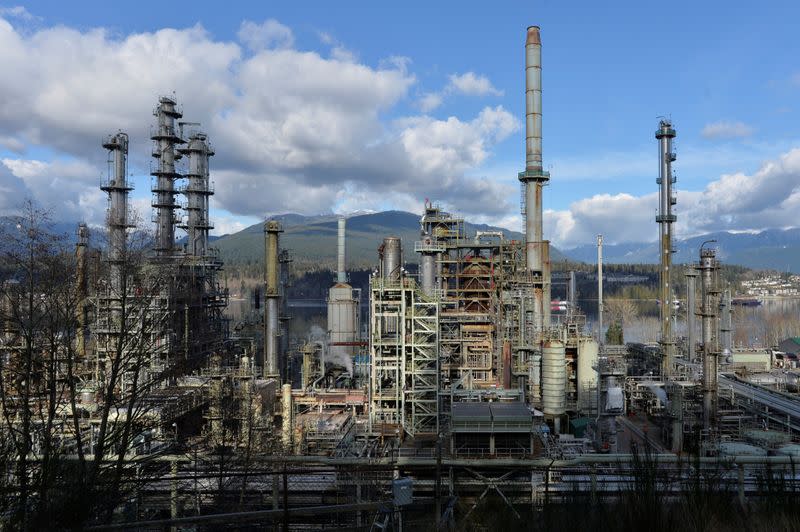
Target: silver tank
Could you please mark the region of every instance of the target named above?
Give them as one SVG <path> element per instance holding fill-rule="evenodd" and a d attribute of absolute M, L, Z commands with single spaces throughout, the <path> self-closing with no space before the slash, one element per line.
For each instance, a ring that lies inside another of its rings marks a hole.
<path fill-rule="evenodd" d="M 399 237 L 386 237 L 383 242 L 383 279 L 397 281 L 400 279 L 401 269 L 401 260 L 402 252 L 401 241 Z"/>
<path fill-rule="evenodd" d="M 550 341 L 545 343 L 542 349 L 541 391 L 543 412 L 549 416 L 559 416 L 565 414 L 566 404 L 566 365 L 565 346 L 559 341 Z"/>

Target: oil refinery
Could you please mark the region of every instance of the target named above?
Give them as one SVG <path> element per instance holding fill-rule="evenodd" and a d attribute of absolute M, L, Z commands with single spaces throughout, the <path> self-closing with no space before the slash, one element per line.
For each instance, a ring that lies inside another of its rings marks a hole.
<path fill-rule="evenodd" d="M 329 248 L 336 249 L 336 269 L 327 299 L 327 327 L 289 342 L 288 252 L 282 244 L 284 228 L 276 218 L 263 224 L 263 284 L 257 321 L 237 322 L 224 313 L 230 296 L 224 282 L 224 263 L 209 236 L 214 147 L 199 123 L 186 122 L 176 97 L 159 97 L 153 116 L 151 177 L 153 237 L 144 244 L 131 213 L 128 176 L 129 136 L 120 130 L 103 141 L 110 171 L 101 188 L 108 198 L 105 240 L 91 236 L 85 224 L 78 228 L 74 364 L 58 363 L 53 369 L 75 398 L 55 405 L 55 395 L 30 395 L 21 380 L 4 383 L 2 408 L 7 430 L 36 431 L 39 421 L 19 414 L 28 405 L 57 411 L 54 433 L 64 462 L 135 464 L 121 474 L 127 499 L 87 525 L 91 529 L 192 529 L 245 528 L 398 530 L 416 525 L 462 530 L 483 508 L 485 498 L 519 524 L 546 506 L 575 499 L 611 501 L 629 488 L 647 455 L 676 497 L 689 492 L 697 474 L 716 474 L 724 493 L 743 504 L 768 495 L 763 472 L 775 473 L 795 491 L 800 483 L 792 464 L 800 458 L 800 372 L 779 367 L 772 351 L 733 347 L 732 294 L 719 277 L 720 261 L 712 241 L 702 247 L 686 275 L 687 294 L 677 294 L 673 262 L 675 214 L 676 125 L 664 117 L 655 126 L 653 168 L 660 202 L 653 229 L 659 241 L 659 343 L 610 345 L 602 332 L 602 237 L 598 238 L 599 327 L 587 322 L 586 311 L 575 302 L 574 274 L 553 271 L 550 243 L 543 229 L 543 195 L 559 181 L 547 171 L 543 152 L 542 49 L 540 27 L 531 25 L 525 34 L 525 164 L 517 176 L 522 190 L 523 242 L 496 231 L 468 231 L 464 219 L 427 200 L 420 201 L 419 239 L 409 242 L 391 234 L 382 235 L 365 292 L 349 282 L 346 217 L 340 217 Z M 12 317 L 29 303 L 12 299 L 16 285 L 3 293 L 3 368 L 22 367 L 31 340 Z M 686 336 L 676 331 L 673 299 L 686 297 Z M 552 307 L 554 282 L 570 285 L 565 302 Z M 35 463 L 45 454 L 44 439 L 34 439 L 27 452 Z M 419 269 L 406 268 L 412 255 Z"/>

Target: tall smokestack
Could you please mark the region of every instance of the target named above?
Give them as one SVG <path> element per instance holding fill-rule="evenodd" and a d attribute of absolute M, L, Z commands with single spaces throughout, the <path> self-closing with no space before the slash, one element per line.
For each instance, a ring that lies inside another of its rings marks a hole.
<path fill-rule="evenodd" d="M 340 217 L 338 220 L 338 226 L 337 271 L 337 283 L 347 283 L 346 266 L 346 250 L 345 246 L 346 240 L 346 221 L 345 217 Z"/>
<path fill-rule="evenodd" d="M 523 185 L 527 268 L 531 273 L 537 286 L 534 287 L 534 311 L 536 328 L 540 331 L 549 326 L 550 284 L 550 274 L 549 261 L 545 258 L 550 254 L 544 248 L 550 245 L 543 240 L 542 217 L 542 188 L 550 179 L 549 173 L 543 170 L 542 157 L 542 93 L 541 70 L 541 40 L 538 26 L 532 26 L 527 29 L 526 45 L 526 169 L 517 176 Z"/>

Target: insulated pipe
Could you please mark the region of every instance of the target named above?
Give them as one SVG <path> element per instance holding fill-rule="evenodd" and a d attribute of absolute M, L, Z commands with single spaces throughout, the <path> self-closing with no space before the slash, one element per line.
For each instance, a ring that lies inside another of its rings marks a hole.
<path fill-rule="evenodd" d="M 347 283 L 346 266 L 346 250 L 345 246 L 346 240 L 346 220 L 343 216 L 338 219 L 338 235 L 337 258 L 337 283 Z"/>
<path fill-rule="evenodd" d="M 293 409 L 293 401 L 291 384 L 284 384 L 281 389 L 282 417 L 282 443 L 285 450 L 285 454 L 290 454 L 292 447 Z"/>
<path fill-rule="evenodd" d="M 696 355 L 696 310 L 696 280 L 698 275 L 696 271 L 691 270 L 686 273 L 687 283 L 687 357 L 689 362 L 693 362 Z"/>
<path fill-rule="evenodd" d="M 264 333 L 264 376 L 279 376 L 278 355 L 279 328 L 278 323 L 279 276 L 278 250 L 279 246 L 278 236 L 282 229 L 279 222 L 272 220 L 265 223 L 264 227 L 265 237 L 265 300 Z"/>

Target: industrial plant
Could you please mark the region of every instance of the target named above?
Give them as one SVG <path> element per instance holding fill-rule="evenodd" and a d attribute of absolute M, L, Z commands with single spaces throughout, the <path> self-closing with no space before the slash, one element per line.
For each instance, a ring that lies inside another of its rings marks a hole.
<path fill-rule="evenodd" d="M 263 221 L 263 282 L 255 320 L 235 320 L 225 313 L 229 297 L 222 258 L 209 237 L 214 148 L 199 124 L 185 121 L 176 97 L 159 97 L 154 113 L 151 174 L 153 232 L 132 217 L 128 173 L 129 135 L 116 131 L 101 144 L 108 154 L 109 174 L 100 187 L 109 197 L 105 235 L 79 226 L 70 333 L 36 334 L 19 315 L 38 313 L 40 294 L 26 292 L 26 283 L 4 282 L 2 368 L 7 377 L 23 370 L 31 377 L 30 357 L 52 360 L 52 389 L 31 387 L 30 380 L 9 377 L 2 382 L 4 431 L 35 434 L 20 452 L 45 471 L 54 456 L 61 465 L 54 477 L 92 478 L 119 496 L 110 507 L 94 506 L 78 525 L 98 529 L 217 529 L 222 528 L 399 530 L 418 525 L 462 530 L 486 508 L 486 500 L 518 526 L 548 505 L 574 500 L 613 501 L 629 490 L 644 462 L 654 465 L 659 484 L 676 497 L 689 491 L 699 475 L 716 475 L 720 493 L 743 504 L 769 495 L 764 475 L 779 475 L 786 491 L 800 488 L 800 475 L 792 466 L 800 457 L 800 373 L 783 365 L 769 349 L 733 347 L 732 293 L 719 276 L 720 264 L 713 241 L 702 245 L 684 280 L 687 293 L 677 293 L 673 248 L 675 193 L 676 125 L 662 117 L 655 128 L 653 171 L 660 192 L 653 233 L 659 232 L 659 342 L 609 344 L 603 324 L 602 235 L 598 237 L 598 298 L 591 310 L 577 305 L 574 271 L 553 271 L 549 242 L 543 230 L 543 195 L 552 181 L 543 159 L 542 48 L 539 26 L 530 26 L 525 35 L 525 164 L 519 174 L 525 240 L 512 240 L 500 231 L 468 231 L 465 220 L 432 201 L 420 201 L 419 239 L 409 242 L 391 234 L 381 235 L 366 292 L 350 283 L 347 255 L 347 217 L 337 219 L 337 266 L 327 300 L 327 325 L 291 338 L 288 294 L 290 253 L 282 244 L 283 227 L 277 218 Z M 553 305 L 554 284 L 565 285 L 566 301 Z M 19 481 L 13 459 L 4 486 Z M 36 475 L 15 489 L 35 491 Z M 675 325 L 679 311 L 686 319 L 685 335 Z M 685 297 L 685 310 L 669 303 Z"/>

